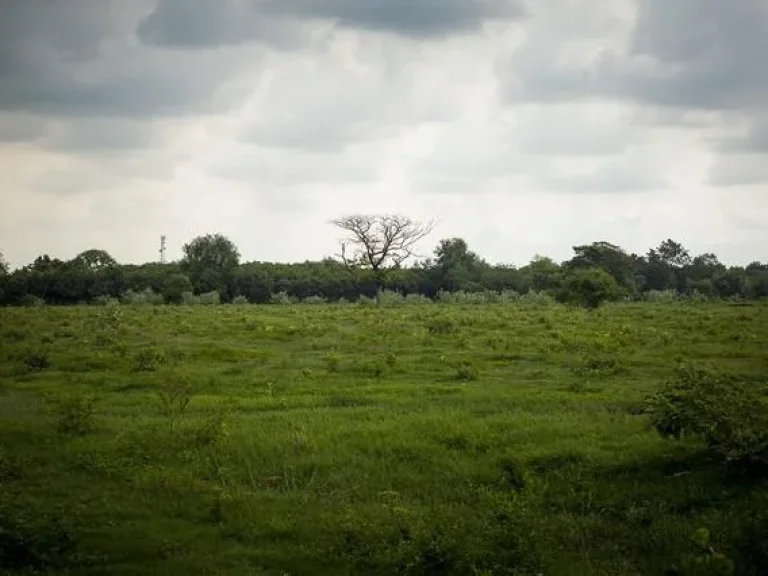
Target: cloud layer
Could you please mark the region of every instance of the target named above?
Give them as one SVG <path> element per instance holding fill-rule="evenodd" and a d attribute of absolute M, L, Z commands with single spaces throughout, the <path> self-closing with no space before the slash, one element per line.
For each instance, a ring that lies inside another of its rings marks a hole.
<path fill-rule="evenodd" d="M 44 251 L 65 258 L 91 247 L 105 248 L 121 261 L 153 260 L 159 235 L 166 234 L 175 257 L 181 244 L 197 234 L 217 230 L 233 238 L 247 259 L 300 260 L 334 254 L 336 234 L 326 221 L 347 212 L 397 211 L 441 222 L 422 252 L 443 236 L 464 236 L 473 250 L 493 260 L 523 264 L 537 252 L 565 259 L 575 243 L 607 239 L 639 252 L 671 236 L 696 252 L 713 251 L 729 262 L 763 261 L 768 229 L 756 215 L 768 209 L 768 49 L 768 6 L 762 1 L 679 0 L 673 4 L 659 0 L 553 0 L 549 3 L 518 0 L 224 0 L 220 2 L 81 0 L 50 4 L 41 0 L 9 0 L 0 19 L 0 169 L 4 175 L 0 207 L 0 247 L 13 265 L 23 265 Z"/>

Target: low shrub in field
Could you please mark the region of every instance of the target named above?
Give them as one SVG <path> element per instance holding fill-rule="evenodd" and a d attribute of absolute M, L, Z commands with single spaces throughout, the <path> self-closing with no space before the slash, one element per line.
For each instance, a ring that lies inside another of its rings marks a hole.
<path fill-rule="evenodd" d="M 74 395 L 63 400 L 58 407 L 57 412 L 57 430 L 61 435 L 80 436 L 85 435 L 93 431 L 95 427 L 95 422 L 94 399 L 92 396 L 80 395 Z"/>
<path fill-rule="evenodd" d="M 235 305 L 246 305 L 250 304 L 249 300 L 244 296 L 241 295 L 236 297 L 232 300 L 232 304 Z"/>
<path fill-rule="evenodd" d="M 134 370 L 138 372 L 152 372 L 156 370 L 167 362 L 167 356 L 163 351 L 156 348 L 146 348 L 138 351 L 134 356 Z"/>
<path fill-rule="evenodd" d="M 198 296 L 200 305 L 220 305 L 221 301 L 220 295 L 218 291 L 210 291 L 212 292 L 203 293 Z"/>
<path fill-rule="evenodd" d="M 328 303 L 325 297 L 319 296 L 308 296 L 302 300 L 302 304 L 315 305 L 320 305 Z"/>
<path fill-rule="evenodd" d="M 270 296 L 269 303 L 275 305 L 290 305 L 294 304 L 294 300 L 289 296 L 287 292 L 281 291 Z"/>
<path fill-rule="evenodd" d="M 44 306 L 45 302 L 42 298 L 29 294 L 24 296 L 21 301 L 21 305 L 27 307 L 37 307 Z"/>
<path fill-rule="evenodd" d="M 105 295 L 100 295 L 92 300 L 92 304 L 99 306 L 108 306 L 119 305 L 119 300 L 111 296 Z"/>
<path fill-rule="evenodd" d="M 47 346 L 41 345 L 35 349 L 31 350 L 25 355 L 23 360 L 26 367 L 32 371 L 41 371 L 50 367 L 50 352 Z"/>
<path fill-rule="evenodd" d="M 693 366 L 688 366 L 680 369 L 673 380 L 664 384 L 661 389 L 647 400 L 646 410 L 650 415 L 652 424 L 661 435 L 678 439 L 686 435 L 701 437 L 713 451 L 729 461 L 768 464 L 768 398 L 765 384 L 736 375 Z"/>
<path fill-rule="evenodd" d="M 440 317 L 432 319 L 427 325 L 427 328 L 430 334 L 436 335 L 451 334 L 457 331 L 457 325 L 451 318 L 445 317 Z"/>
<path fill-rule="evenodd" d="M 173 381 L 160 388 L 157 392 L 163 414 L 166 418 L 169 431 L 174 432 L 177 422 L 185 413 L 193 395 L 192 389 L 185 382 Z"/>
<path fill-rule="evenodd" d="M 672 303 L 680 300 L 680 295 L 675 289 L 670 289 L 666 290 L 650 290 L 644 293 L 643 297 L 645 301 L 659 303 Z"/>
<path fill-rule="evenodd" d="M 191 292 L 184 292 L 182 295 L 182 304 L 190 306 L 195 305 L 200 305 L 200 298 L 190 291 Z"/>
<path fill-rule="evenodd" d="M 143 291 L 138 292 L 128 289 L 122 296 L 122 302 L 129 305 L 162 305 L 165 301 L 162 295 L 154 292 L 151 288 L 148 288 Z"/>

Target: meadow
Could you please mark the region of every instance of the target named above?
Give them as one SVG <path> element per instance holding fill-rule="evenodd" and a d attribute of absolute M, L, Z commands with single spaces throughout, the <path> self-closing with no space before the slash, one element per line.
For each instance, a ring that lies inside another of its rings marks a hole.
<path fill-rule="evenodd" d="M 763 475 L 739 473 L 722 464 L 697 439 L 665 440 L 649 424 L 644 401 L 684 363 L 695 362 L 759 379 L 768 373 L 768 305 L 757 303 L 688 303 L 610 304 L 592 312 L 553 304 L 419 304 L 388 307 L 353 305 L 89 306 L 0 309 L 0 569 L 6 573 L 107 574 L 420 574 L 720 574 L 718 566 L 684 560 L 717 552 L 732 562 L 736 574 L 768 574 L 768 492 Z"/>

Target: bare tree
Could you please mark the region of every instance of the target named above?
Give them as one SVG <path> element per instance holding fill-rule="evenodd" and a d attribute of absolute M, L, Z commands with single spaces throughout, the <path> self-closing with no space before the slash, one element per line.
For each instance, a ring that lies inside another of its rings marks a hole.
<path fill-rule="evenodd" d="M 390 267 L 400 267 L 405 260 L 414 255 L 415 245 L 433 230 L 435 225 L 434 221 L 423 223 L 401 215 L 349 215 L 330 221 L 333 225 L 347 232 L 348 238 L 341 241 L 341 252 L 337 255 L 348 268 L 367 268 L 373 270 L 381 279 L 381 272 Z"/>

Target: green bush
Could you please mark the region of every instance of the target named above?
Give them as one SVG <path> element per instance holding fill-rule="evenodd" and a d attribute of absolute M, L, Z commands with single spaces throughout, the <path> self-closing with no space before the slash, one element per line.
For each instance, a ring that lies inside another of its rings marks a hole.
<path fill-rule="evenodd" d="M 667 383 L 646 401 L 646 412 L 650 414 L 652 424 L 661 435 L 678 439 L 684 436 L 694 436 L 702 438 L 713 451 L 729 461 L 768 464 L 768 400 L 765 383 L 758 383 L 743 376 L 692 366 L 679 369 L 675 378 Z"/>
<path fill-rule="evenodd" d="M 57 430 L 61 435 L 81 436 L 90 433 L 95 428 L 94 423 L 95 412 L 94 409 L 94 399 L 92 396 L 78 395 L 74 395 L 62 401 L 58 407 Z"/>
<path fill-rule="evenodd" d="M 218 291 L 213 291 L 200 294 L 198 298 L 201 305 L 219 305 L 221 301 L 220 295 Z"/>
<path fill-rule="evenodd" d="M 594 309 L 598 307 L 604 302 L 618 299 L 621 295 L 621 289 L 613 277 L 601 268 L 593 267 L 591 268 L 580 268 L 569 270 L 564 276 L 557 297 L 559 301 L 570 304 L 577 304 L 585 308 Z"/>
<path fill-rule="evenodd" d="M 182 293 L 182 303 L 185 305 L 200 305 L 200 298 L 191 291 Z"/>
<path fill-rule="evenodd" d="M 177 274 L 173 274 L 164 279 L 162 289 L 162 294 L 166 302 L 170 303 L 179 304 L 183 302 L 184 294 L 192 291 L 192 284 L 188 276 L 178 272 Z"/>
<path fill-rule="evenodd" d="M 250 304 L 249 300 L 244 296 L 241 295 L 236 297 L 232 300 L 232 304 L 235 305 L 246 305 Z"/>

